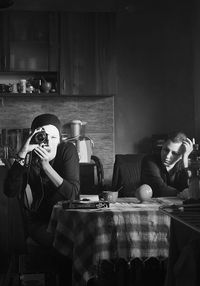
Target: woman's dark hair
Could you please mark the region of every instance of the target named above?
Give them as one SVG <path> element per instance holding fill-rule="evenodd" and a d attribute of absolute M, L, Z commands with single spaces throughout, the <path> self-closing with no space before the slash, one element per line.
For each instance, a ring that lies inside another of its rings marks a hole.
<path fill-rule="evenodd" d="M 175 132 L 170 132 L 172 133 L 168 134 L 168 136 L 167 140 L 169 140 L 175 143 L 182 143 L 185 139 L 186 141 L 187 137 L 185 133 L 181 131 L 173 131 Z"/>
<path fill-rule="evenodd" d="M 33 120 L 31 125 L 31 129 L 34 130 L 45 125 L 49 125 L 50 124 L 55 126 L 59 131 L 60 134 L 61 132 L 61 123 L 57 116 L 53 114 L 45 113 L 43 114 L 41 114 L 34 118 L 34 120 Z"/>

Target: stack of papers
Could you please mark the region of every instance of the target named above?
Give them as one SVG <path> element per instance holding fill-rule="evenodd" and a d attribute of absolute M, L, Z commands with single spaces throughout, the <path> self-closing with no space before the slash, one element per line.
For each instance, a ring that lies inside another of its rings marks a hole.
<path fill-rule="evenodd" d="M 107 202 L 95 201 L 85 201 L 76 200 L 72 201 L 63 201 L 59 202 L 59 205 L 62 206 L 63 209 L 96 209 L 109 208 L 109 203 Z"/>
<path fill-rule="evenodd" d="M 157 197 L 159 198 L 155 198 L 153 199 L 162 205 L 181 205 L 183 202 L 183 200 L 178 197 Z"/>
<path fill-rule="evenodd" d="M 80 201 L 89 201 L 87 202 L 92 201 L 96 202 L 99 201 L 99 196 L 97 195 L 80 195 Z"/>
<path fill-rule="evenodd" d="M 147 210 L 148 209 L 152 209 L 156 210 L 160 208 L 162 206 L 181 205 L 182 204 L 182 200 L 176 197 L 168 197 L 152 198 L 147 201 L 141 202 L 136 198 L 135 197 L 131 198 L 127 197 L 129 198 L 118 198 L 116 203 L 110 204 L 110 208 L 113 209 L 119 209 L 123 208 L 127 210 L 131 208 L 143 209 Z"/>

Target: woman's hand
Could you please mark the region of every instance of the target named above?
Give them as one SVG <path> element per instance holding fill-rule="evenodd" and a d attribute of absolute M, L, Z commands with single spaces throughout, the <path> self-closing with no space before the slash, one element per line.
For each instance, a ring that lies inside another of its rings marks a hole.
<path fill-rule="evenodd" d="M 51 159 L 50 151 L 49 147 L 46 147 L 41 145 L 37 145 L 34 149 L 34 151 L 37 155 L 39 158 L 40 163 L 43 169 L 48 166 Z"/>
<path fill-rule="evenodd" d="M 58 145 L 60 142 L 60 134 L 58 129 L 54 126 L 50 124 L 51 125 L 45 125 L 41 128 L 45 131 L 46 135 L 46 140 L 36 146 L 33 151 L 36 156 L 37 161 L 40 165 L 40 166 L 46 175 L 55 186 L 58 187 L 62 184 L 64 179 L 60 176 L 50 163 L 56 156 L 57 152 Z"/>
<path fill-rule="evenodd" d="M 42 145 L 35 147 L 34 151 L 37 155 L 42 168 L 46 174 L 56 187 L 58 187 L 63 183 L 63 179 L 53 168 L 49 162 L 50 162 L 52 158 L 51 154 L 51 150 L 50 147 L 46 146 L 40 146 Z"/>
<path fill-rule="evenodd" d="M 41 128 L 39 129 L 34 130 L 26 140 L 22 147 L 20 149 L 18 153 L 19 157 L 21 158 L 25 158 L 27 154 L 28 153 L 34 150 L 38 145 L 36 144 L 30 144 L 31 140 L 35 134 L 41 130 Z"/>

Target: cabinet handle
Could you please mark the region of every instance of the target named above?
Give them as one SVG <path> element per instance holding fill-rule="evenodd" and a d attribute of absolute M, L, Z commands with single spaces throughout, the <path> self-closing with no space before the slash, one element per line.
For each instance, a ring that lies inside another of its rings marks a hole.
<path fill-rule="evenodd" d="M 65 79 L 63 79 L 63 91 L 65 91 L 66 85 Z"/>
<path fill-rule="evenodd" d="M 7 60 L 6 62 L 7 58 L 5 54 L 4 59 L 4 69 L 6 69 L 6 68 Z"/>
<path fill-rule="evenodd" d="M 6 68 L 6 56 L 1 56 L 0 64 L 0 68 L 3 70 L 7 69 Z"/>

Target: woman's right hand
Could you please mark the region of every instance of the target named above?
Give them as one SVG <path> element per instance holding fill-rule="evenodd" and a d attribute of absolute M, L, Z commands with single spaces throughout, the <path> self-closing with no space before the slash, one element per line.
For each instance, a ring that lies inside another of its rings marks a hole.
<path fill-rule="evenodd" d="M 28 153 L 34 150 L 38 145 L 39 144 L 30 144 L 31 140 L 35 134 L 36 133 L 40 131 L 40 129 L 37 129 L 33 131 L 26 140 L 25 142 L 20 149 L 18 153 L 18 156 L 21 158 L 25 158 L 27 154 Z"/>

